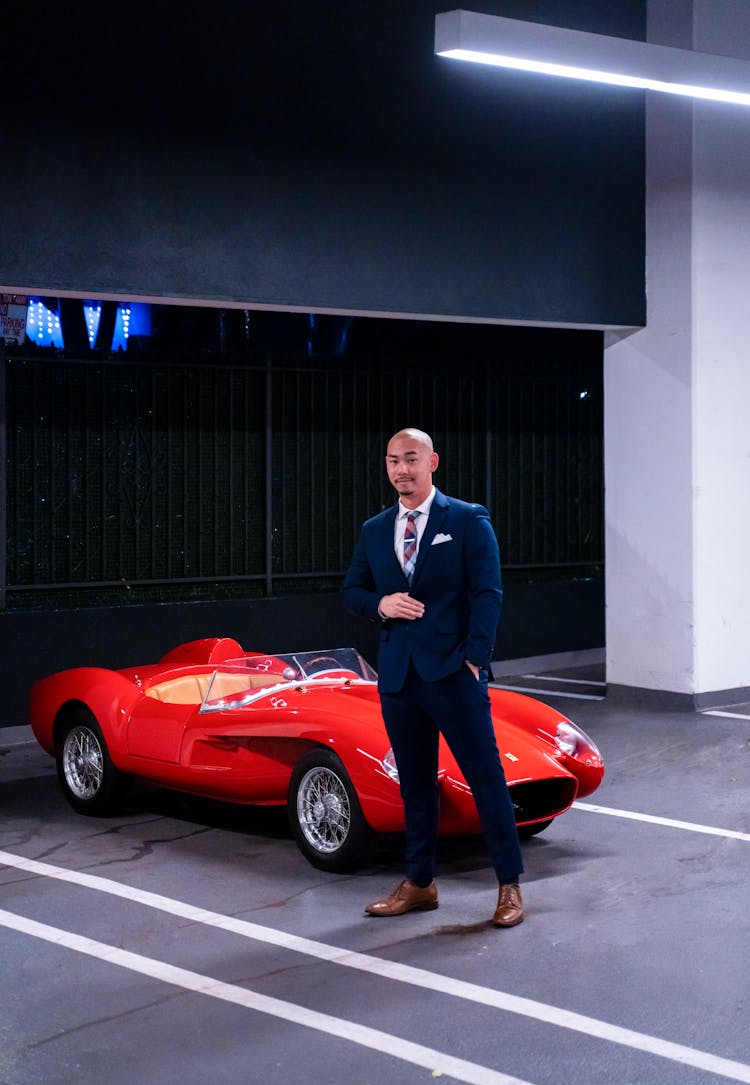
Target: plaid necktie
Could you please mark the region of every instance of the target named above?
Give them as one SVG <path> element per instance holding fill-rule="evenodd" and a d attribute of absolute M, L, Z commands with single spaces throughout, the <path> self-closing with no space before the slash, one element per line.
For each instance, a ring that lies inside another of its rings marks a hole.
<path fill-rule="evenodd" d="M 403 555 L 403 564 L 404 572 L 410 585 L 412 580 L 416 561 L 417 549 L 417 540 L 416 519 L 420 512 L 416 511 L 407 514 L 404 538 Z"/>

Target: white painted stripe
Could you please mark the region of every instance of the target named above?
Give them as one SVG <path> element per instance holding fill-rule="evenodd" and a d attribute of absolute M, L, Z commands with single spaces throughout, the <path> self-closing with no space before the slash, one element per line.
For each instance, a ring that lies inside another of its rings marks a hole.
<path fill-rule="evenodd" d="M 142 904 L 186 919 L 343 966 L 537 1020 L 715 1073 L 750 1085 L 750 1066 L 546 1004 L 418 968 L 354 952 L 332 945 L 304 938 L 236 918 L 198 908 L 186 903 L 138 889 L 98 876 L 70 870 L 0 851 L 0 863 L 33 873 L 93 889 Z"/>
<path fill-rule="evenodd" d="M 579 679 L 565 678 L 557 676 L 553 676 L 533 674 L 524 674 L 520 677 L 540 681 L 581 685 L 605 687 L 607 683 L 604 681 L 585 679 Z"/>
<path fill-rule="evenodd" d="M 530 1085 L 520 1079 L 375 1029 L 254 992 L 246 988 L 176 966 L 10 913 L 0 908 L 0 925 L 79 953 L 200 995 L 224 1001 L 334 1036 L 427 1069 L 436 1077 L 444 1074 L 471 1085 Z"/>
<path fill-rule="evenodd" d="M 653 815 L 607 807 L 577 801 L 573 803 L 573 808 L 601 814 L 686 830 L 699 833 L 746 841 L 750 841 L 750 834 L 738 831 L 725 829 Z"/>
<path fill-rule="evenodd" d="M 727 710 L 703 710 L 702 714 L 737 719 L 750 720 L 750 714 L 736 712 L 732 712 Z"/>
<path fill-rule="evenodd" d="M 574 693 L 555 690 L 543 690 L 533 687 L 526 687 L 492 682 L 490 687 L 515 692 L 527 693 L 534 694 L 538 696 L 542 693 L 546 696 L 551 696 L 587 700 L 605 700 L 604 696 Z"/>

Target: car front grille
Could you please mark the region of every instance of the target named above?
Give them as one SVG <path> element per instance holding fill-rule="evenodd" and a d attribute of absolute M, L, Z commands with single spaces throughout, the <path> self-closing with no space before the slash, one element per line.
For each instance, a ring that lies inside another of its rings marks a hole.
<path fill-rule="evenodd" d="M 509 789 L 515 812 L 516 823 L 521 824 L 553 817 L 565 810 L 574 799 L 577 789 L 576 781 L 572 778 L 554 778 L 511 785 Z"/>

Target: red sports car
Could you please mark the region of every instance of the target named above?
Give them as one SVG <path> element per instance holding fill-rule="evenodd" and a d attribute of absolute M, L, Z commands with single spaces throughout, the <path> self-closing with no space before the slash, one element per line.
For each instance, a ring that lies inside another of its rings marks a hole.
<path fill-rule="evenodd" d="M 349 870 L 360 861 L 373 834 L 398 832 L 404 828 L 397 769 L 381 716 L 374 671 L 353 648 L 270 656 L 246 651 L 230 637 L 192 641 L 173 650 L 155 664 L 115 671 L 92 667 L 69 669 L 36 682 L 30 692 L 30 723 L 38 742 L 56 760 L 59 780 L 68 801 L 79 812 L 99 816 L 115 810 L 131 777 L 139 777 L 164 787 L 233 803 L 287 805 L 292 832 L 303 854 L 316 866 L 331 871 Z M 530 697 L 489 688 L 498 745 L 522 836 L 540 833 L 578 797 L 589 795 L 601 784 L 605 768 L 595 742 L 558 711 Z M 449 750 L 442 743 L 440 760 L 441 832 L 446 835 L 472 834 L 481 831 L 471 793 Z"/>

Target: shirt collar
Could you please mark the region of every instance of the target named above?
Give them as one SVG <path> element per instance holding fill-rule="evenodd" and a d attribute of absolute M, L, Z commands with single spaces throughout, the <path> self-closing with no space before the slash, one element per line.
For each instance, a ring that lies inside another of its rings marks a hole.
<path fill-rule="evenodd" d="M 436 490 L 435 486 L 433 485 L 430 493 L 426 499 L 415 509 L 407 509 L 399 499 L 398 506 L 398 518 L 402 519 L 410 512 L 419 512 L 428 515 L 433 500 L 435 496 Z"/>

